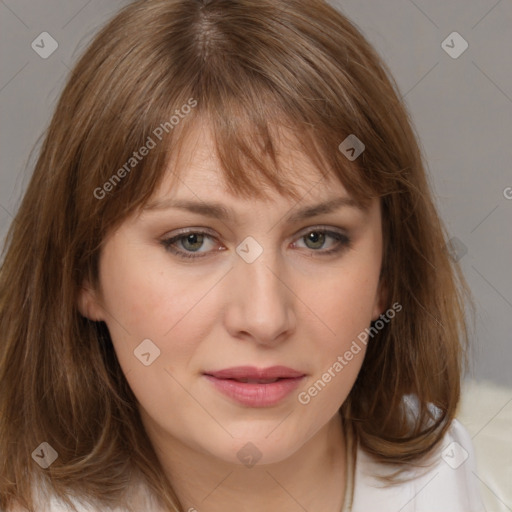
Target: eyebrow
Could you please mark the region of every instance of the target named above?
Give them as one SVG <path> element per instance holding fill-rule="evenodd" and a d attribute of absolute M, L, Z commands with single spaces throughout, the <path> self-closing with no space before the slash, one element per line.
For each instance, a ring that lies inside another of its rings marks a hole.
<path fill-rule="evenodd" d="M 180 209 L 225 221 L 231 220 L 234 216 L 233 211 L 219 203 L 213 202 L 209 203 L 200 201 L 172 199 L 167 199 L 150 203 L 143 208 L 144 211 L 158 211 L 170 209 Z M 291 223 L 300 221 L 323 214 L 331 213 L 341 208 L 347 207 L 356 209 L 363 212 L 367 211 L 358 202 L 353 199 L 346 197 L 338 197 L 315 205 L 311 205 L 291 212 L 284 220 Z"/>

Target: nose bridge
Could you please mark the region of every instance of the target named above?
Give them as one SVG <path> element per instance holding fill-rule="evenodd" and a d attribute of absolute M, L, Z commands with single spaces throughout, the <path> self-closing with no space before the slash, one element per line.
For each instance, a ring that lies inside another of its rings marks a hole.
<path fill-rule="evenodd" d="M 259 342 L 271 342 L 291 327 L 293 305 L 289 290 L 280 279 L 283 269 L 278 250 L 259 248 L 250 239 L 245 246 L 243 241 L 237 249 L 239 254 L 230 277 L 232 290 L 228 316 L 228 326 L 233 335 L 243 332 L 250 335 Z M 252 260 L 258 251 L 260 253 Z M 252 253 L 251 257 L 246 257 Z"/>

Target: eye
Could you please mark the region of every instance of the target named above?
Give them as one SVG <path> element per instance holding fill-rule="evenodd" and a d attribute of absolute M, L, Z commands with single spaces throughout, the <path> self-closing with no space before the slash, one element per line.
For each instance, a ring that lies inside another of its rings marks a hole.
<path fill-rule="evenodd" d="M 216 239 L 207 232 L 201 231 L 188 231 L 161 241 L 162 245 L 170 252 L 180 257 L 187 258 L 198 258 L 206 256 L 210 251 L 211 253 L 212 241 Z M 206 250 L 202 251 L 200 250 L 206 247 Z"/>
<path fill-rule="evenodd" d="M 349 237 L 343 233 L 321 228 L 310 228 L 307 232 L 298 239 L 304 241 L 305 247 L 320 255 L 329 255 L 337 253 L 349 248 L 351 245 L 351 241 Z M 325 248 L 327 242 L 328 247 Z"/>

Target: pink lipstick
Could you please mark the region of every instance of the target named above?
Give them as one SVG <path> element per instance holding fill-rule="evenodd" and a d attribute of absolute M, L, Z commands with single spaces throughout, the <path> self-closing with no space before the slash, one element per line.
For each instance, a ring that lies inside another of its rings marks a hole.
<path fill-rule="evenodd" d="M 298 387 L 305 375 L 304 373 L 284 366 L 274 366 L 262 369 L 249 366 L 239 366 L 216 371 L 204 372 L 204 376 L 212 383 L 217 390 L 240 404 L 251 407 L 267 407 L 278 404 Z"/>

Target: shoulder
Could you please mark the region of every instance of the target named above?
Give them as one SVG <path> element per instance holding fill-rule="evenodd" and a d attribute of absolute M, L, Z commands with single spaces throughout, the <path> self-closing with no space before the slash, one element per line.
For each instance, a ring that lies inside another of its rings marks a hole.
<path fill-rule="evenodd" d="M 129 505 L 125 508 L 121 506 L 106 509 L 92 498 L 88 499 L 79 499 L 69 496 L 68 497 L 75 509 L 70 508 L 69 506 L 56 496 L 47 482 L 41 480 L 33 484 L 32 491 L 32 496 L 36 506 L 35 512 L 107 512 L 138 512 L 142 510 L 145 512 L 163 512 L 155 498 L 141 479 L 133 479 L 126 491 L 126 501 Z M 6 512 L 27 512 L 26 509 L 15 505 L 15 506 Z"/>
<path fill-rule="evenodd" d="M 76 511 L 71 508 L 56 495 L 49 484 L 42 479 L 32 483 L 32 499 L 35 505 L 34 512 L 74 512 Z M 88 504 L 71 497 L 68 497 L 75 508 L 77 512 L 99 512 L 99 509 L 91 504 Z M 6 512 L 27 512 L 27 509 L 15 504 L 13 508 L 10 509 Z"/>
<path fill-rule="evenodd" d="M 354 492 L 352 512 L 397 512 L 434 512 L 445 510 L 452 512 L 484 512 L 484 508 L 478 491 L 479 483 L 475 473 L 475 458 L 471 439 L 466 429 L 458 420 L 453 420 L 438 449 L 431 455 L 429 465 L 421 468 L 413 467 L 407 471 L 407 480 L 392 486 L 386 486 L 374 476 L 383 473 L 383 468 L 360 449 L 358 448 L 354 479 Z"/>

